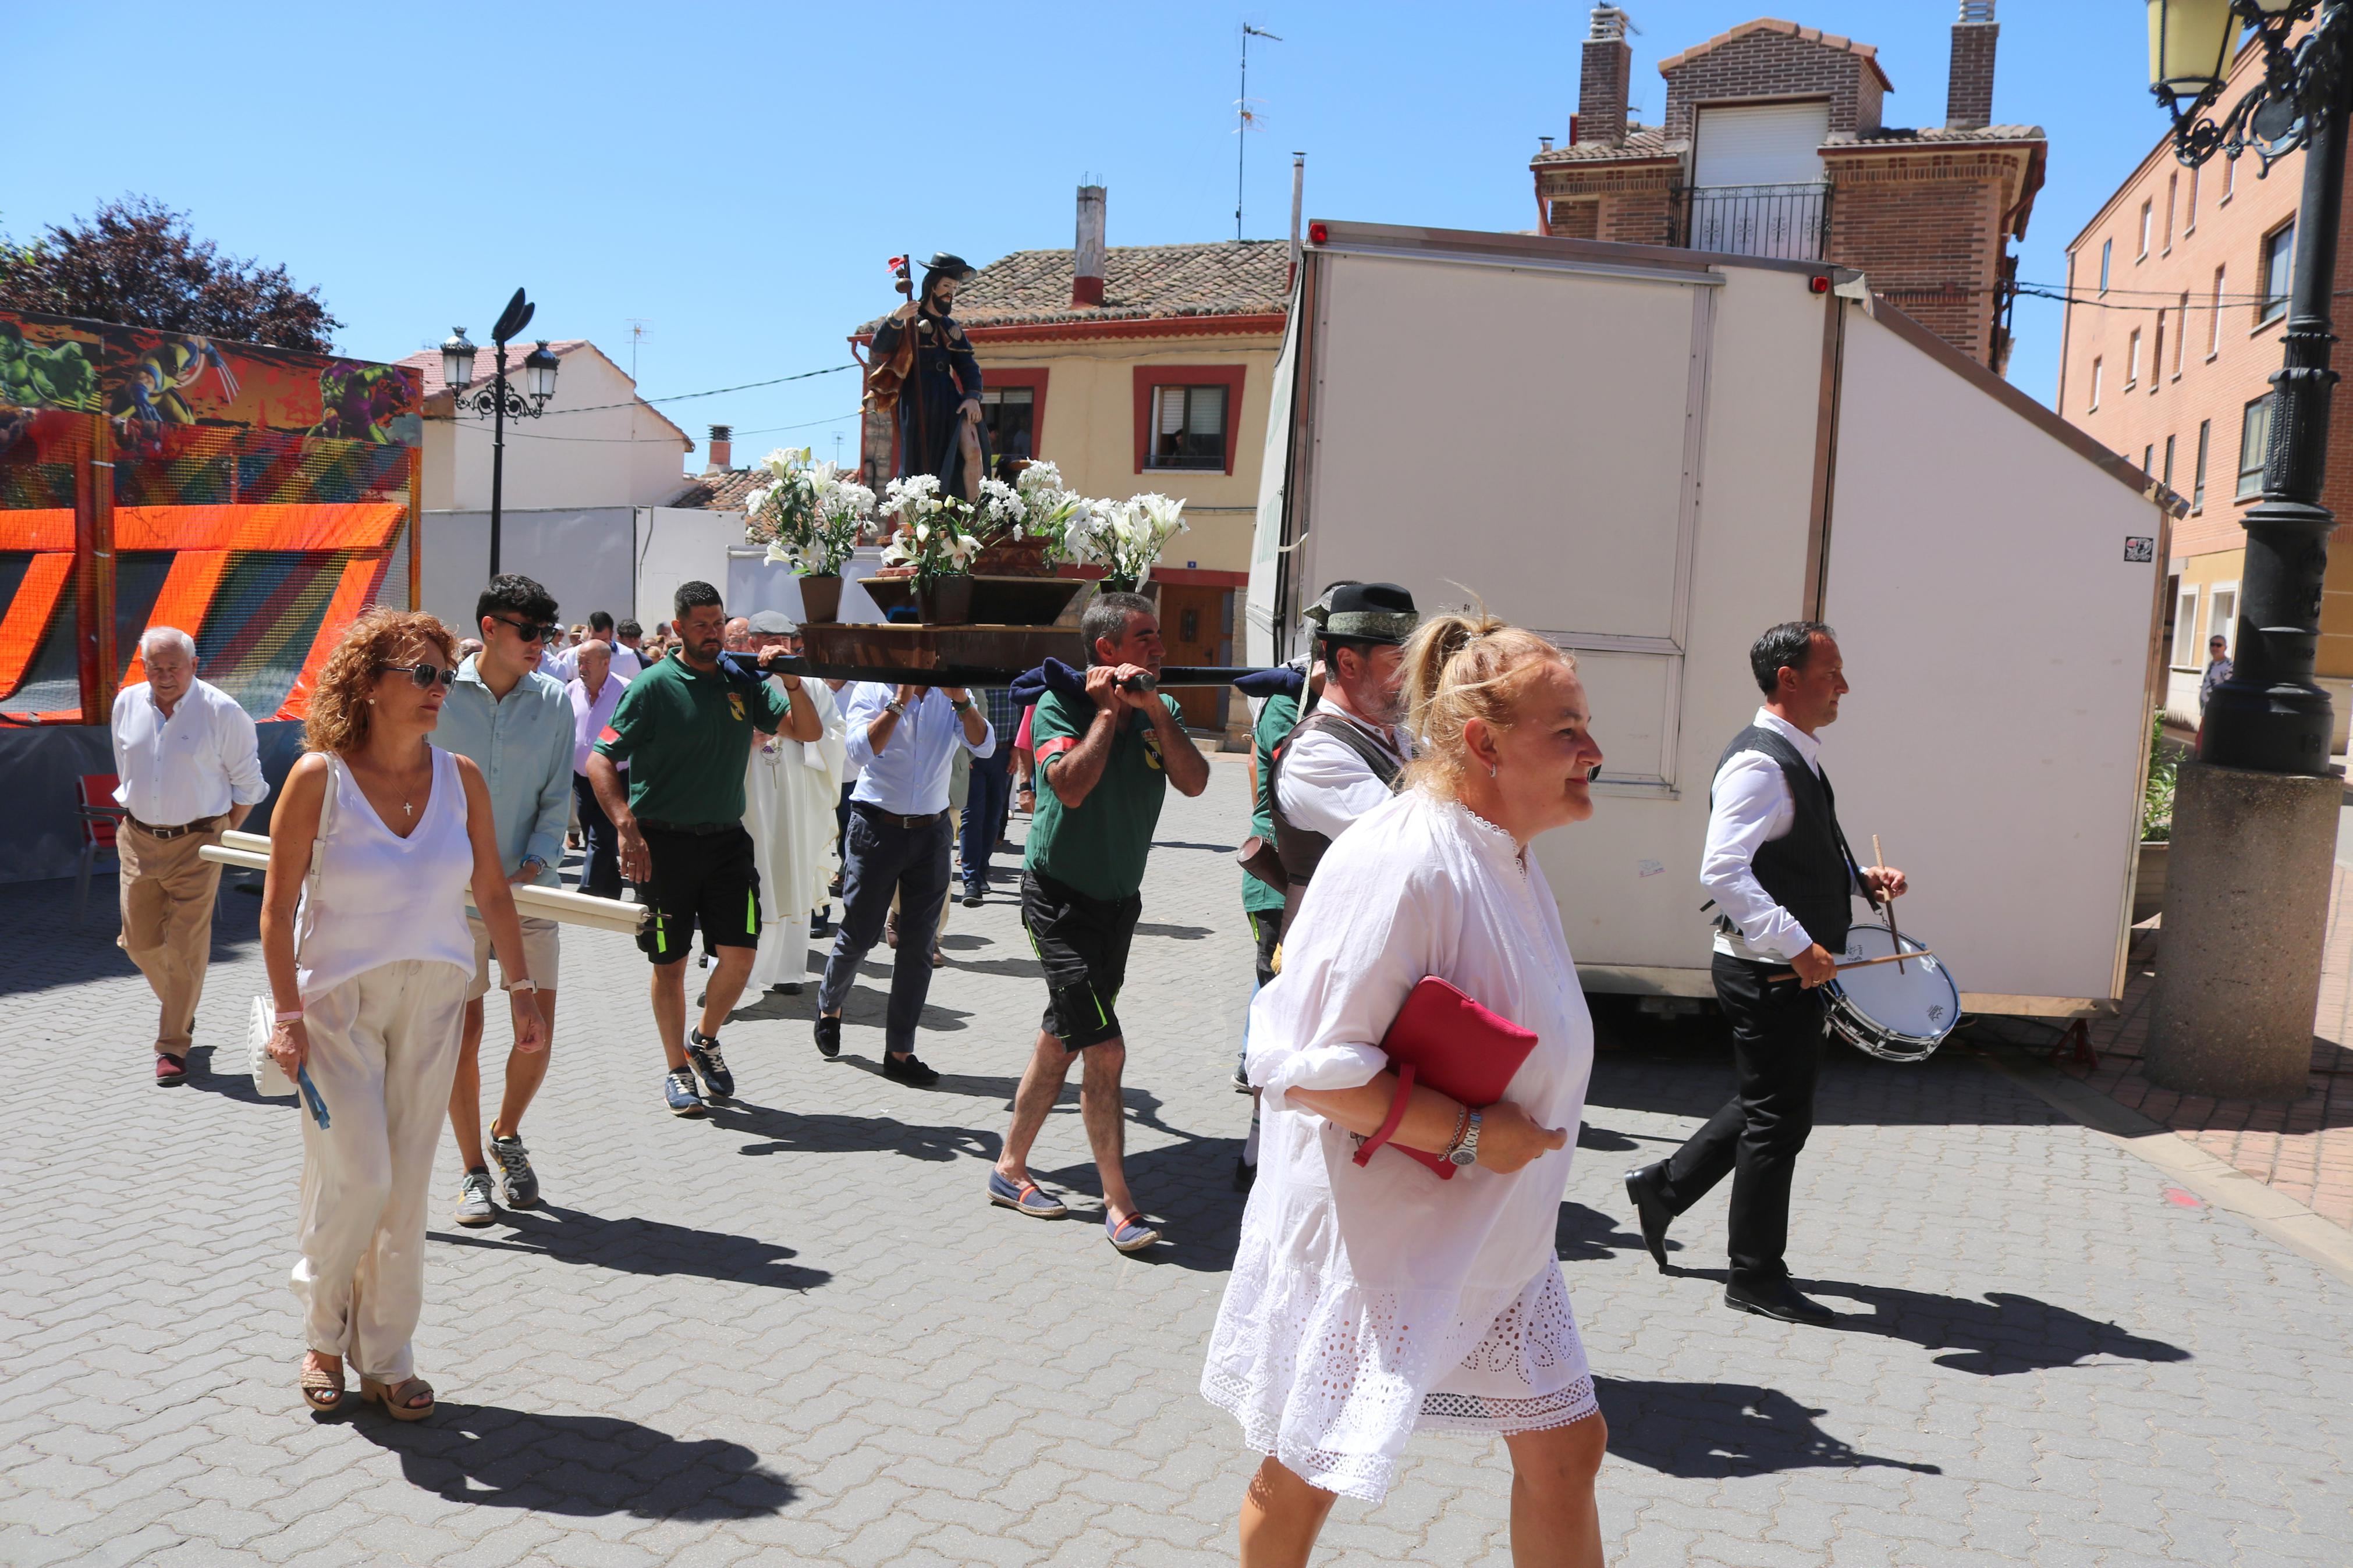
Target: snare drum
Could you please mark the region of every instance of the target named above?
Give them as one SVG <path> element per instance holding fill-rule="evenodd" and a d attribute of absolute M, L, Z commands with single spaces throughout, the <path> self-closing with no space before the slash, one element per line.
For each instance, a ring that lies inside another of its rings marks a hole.
<path fill-rule="evenodd" d="M 1833 1034 L 1868 1054 L 1893 1061 L 1917 1062 L 1926 1059 L 1955 1027 L 1960 1014 L 1958 989 L 1940 961 L 1908 938 L 1893 937 L 1881 926 L 1859 925 L 1851 928 L 1840 963 L 1880 957 L 1900 951 L 1923 954 L 1898 966 L 1889 963 L 1845 972 L 1824 985 L 1828 1027 Z"/>

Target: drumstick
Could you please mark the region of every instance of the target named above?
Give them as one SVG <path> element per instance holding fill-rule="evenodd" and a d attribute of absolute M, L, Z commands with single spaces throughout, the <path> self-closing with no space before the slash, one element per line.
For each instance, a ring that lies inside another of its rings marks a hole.
<path fill-rule="evenodd" d="M 1915 949 L 1905 952 L 1894 953 L 1834 964 L 1834 971 L 1838 972 L 1902 962 L 1905 958 L 1935 957 L 1933 951 L 1926 949 Z M 1795 970 L 1783 970 L 1768 973 L 1766 978 L 1769 982 L 1781 982 L 1798 978 Z"/>
<path fill-rule="evenodd" d="M 1895 944 L 1895 956 L 1899 975 L 1904 974 L 1903 963 L 1904 952 L 1901 938 L 1896 935 L 1892 918 L 1892 900 L 1883 893 L 1874 899 L 1883 915 L 1885 928 Z M 1873 838 L 1875 868 L 1884 872 L 1885 861 L 1879 837 L 1874 832 Z"/>

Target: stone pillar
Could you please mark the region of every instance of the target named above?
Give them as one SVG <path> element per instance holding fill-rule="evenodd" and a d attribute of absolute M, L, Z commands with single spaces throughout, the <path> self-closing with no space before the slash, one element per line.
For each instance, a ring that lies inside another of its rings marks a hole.
<path fill-rule="evenodd" d="M 2261 773 L 2185 761 L 2179 769 L 2157 987 L 2146 1059 L 2147 1076 L 2168 1089 L 2215 1097 L 2275 1101 L 2295 1100 L 2307 1087 L 2343 781 L 2337 778 Z"/>

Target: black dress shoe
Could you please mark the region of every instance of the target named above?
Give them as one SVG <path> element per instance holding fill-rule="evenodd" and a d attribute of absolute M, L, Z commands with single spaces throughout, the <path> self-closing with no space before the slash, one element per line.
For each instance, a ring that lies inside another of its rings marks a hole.
<path fill-rule="evenodd" d="M 980 908 L 984 902 L 984 890 L 980 884 L 966 884 L 963 890 L 962 902 L 967 908 Z"/>
<path fill-rule="evenodd" d="M 801 982 L 780 982 L 770 986 L 769 991 L 789 996 L 796 996 L 802 994 L 804 987 Z"/>
<path fill-rule="evenodd" d="M 912 1054 L 902 1058 L 886 1052 L 883 1062 L 883 1076 L 890 1080 L 915 1087 L 932 1087 L 938 1082 L 939 1073 Z"/>
<path fill-rule="evenodd" d="M 1728 1281 L 1724 1297 L 1725 1304 L 1736 1310 L 1788 1322 L 1820 1326 L 1835 1322 L 1836 1314 L 1797 1290 L 1787 1278 L 1763 1282 Z"/>
<path fill-rule="evenodd" d="M 838 1017 L 821 1016 L 816 1020 L 814 1035 L 816 1045 L 821 1055 L 828 1059 L 838 1058 L 841 1046 L 841 1020 Z"/>
<path fill-rule="evenodd" d="M 1636 1213 L 1643 1243 L 1662 1273 L 1669 1272 L 1664 1243 L 1667 1231 L 1674 1216 L 1661 1190 L 1665 1179 L 1666 1162 L 1657 1162 L 1626 1173 L 1623 1184 Z"/>

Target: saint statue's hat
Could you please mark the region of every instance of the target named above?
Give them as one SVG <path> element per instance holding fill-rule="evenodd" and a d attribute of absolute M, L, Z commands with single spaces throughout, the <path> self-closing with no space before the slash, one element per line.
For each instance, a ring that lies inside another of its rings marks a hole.
<path fill-rule="evenodd" d="M 1384 583 L 1353 583 L 1338 586 L 1331 593 L 1329 607 L 1323 619 L 1323 634 L 1325 637 L 1385 644 L 1403 644 L 1419 623 L 1411 594 L 1398 584 Z"/>
<path fill-rule="evenodd" d="M 959 279 L 971 275 L 975 270 L 965 259 L 952 253 L 938 250 L 924 265 L 927 273 L 952 275 Z"/>

